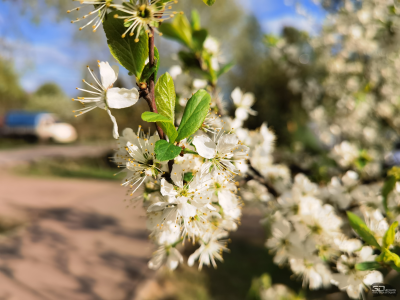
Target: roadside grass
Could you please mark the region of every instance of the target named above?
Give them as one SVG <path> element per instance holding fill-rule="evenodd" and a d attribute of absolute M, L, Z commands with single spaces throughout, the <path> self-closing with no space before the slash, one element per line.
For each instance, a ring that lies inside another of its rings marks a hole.
<path fill-rule="evenodd" d="M 24 148 L 31 147 L 32 145 L 32 144 L 27 142 L 22 139 L 14 139 L 4 138 L 0 138 L 0 150 L 4 150 Z"/>
<path fill-rule="evenodd" d="M 121 170 L 109 162 L 107 157 L 102 157 L 100 158 L 81 158 L 77 159 L 61 158 L 43 159 L 36 162 L 33 162 L 28 165 L 20 166 L 15 168 L 15 172 L 22 175 L 54 177 L 75 178 L 95 179 L 106 180 L 121 180 L 124 176 L 124 174 L 113 175 Z"/>

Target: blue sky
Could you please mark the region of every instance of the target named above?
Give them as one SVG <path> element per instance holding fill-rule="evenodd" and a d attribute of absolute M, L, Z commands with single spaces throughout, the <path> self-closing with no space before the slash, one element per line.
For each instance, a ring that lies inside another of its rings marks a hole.
<path fill-rule="evenodd" d="M 21 84 L 28 92 L 32 92 L 43 83 L 51 81 L 58 83 L 68 95 L 75 95 L 75 86 L 79 86 L 85 65 L 89 60 L 107 58 L 108 54 L 104 52 L 104 46 L 102 52 L 96 51 L 96 57 L 92 57 L 93 49 L 87 49 L 86 43 L 77 41 L 73 38 L 78 26 L 70 24 L 69 20 L 56 21 L 55 15 L 49 12 L 39 24 L 34 23 L 28 12 L 21 17 L 13 4 L 1 1 L 0 6 L 0 55 L 14 61 L 17 70 L 21 76 Z M 324 11 L 310 0 L 303 0 L 299 1 L 306 9 L 310 17 L 305 17 L 298 13 L 294 0 L 246 0 L 245 9 L 256 16 L 264 31 L 277 34 L 286 25 L 294 26 L 314 34 L 324 17 Z"/>

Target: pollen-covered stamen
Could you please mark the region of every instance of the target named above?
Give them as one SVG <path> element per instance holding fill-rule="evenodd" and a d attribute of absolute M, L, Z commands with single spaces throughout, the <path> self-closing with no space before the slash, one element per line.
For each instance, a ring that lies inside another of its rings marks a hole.
<path fill-rule="evenodd" d="M 96 108 L 98 106 L 96 105 L 92 105 L 94 106 L 85 107 L 81 109 L 71 111 L 73 112 L 76 113 L 74 112 L 78 112 L 80 113 L 74 116 L 76 117 L 80 115 L 84 114 Z"/>
<path fill-rule="evenodd" d="M 102 22 L 107 12 L 107 10 L 111 5 L 113 0 L 98 1 L 74 0 L 80 2 L 80 4 L 95 5 L 99 5 L 94 10 L 83 16 L 74 20 L 71 20 L 71 23 L 75 23 L 87 18 L 88 17 L 94 15 L 94 18 L 87 23 L 83 26 L 78 29 L 81 30 L 95 22 L 93 26 L 92 27 L 94 32 L 95 32 Z M 74 11 L 79 11 L 82 7 L 78 7 L 67 11 L 67 13 L 70 13 Z"/>
<path fill-rule="evenodd" d="M 170 1 L 161 5 L 157 5 L 163 0 L 154 0 L 149 2 L 147 1 L 137 1 L 136 4 L 126 2 L 124 5 L 112 5 L 120 11 L 125 13 L 128 15 L 121 16 L 117 14 L 114 15 L 115 18 L 123 19 L 127 27 L 126 31 L 121 35 L 124 39 L 129 32 L 130 37 L 135 35 L 135 42 L 139 42 L 139 38 L 142 28 L 152 38 L 151 28 L 160 35 L 162 35 L 157 29 L 156 23 L 161 23 L 166 20 L 174 17 L 178 12 L 174 11 L 171 11 L 172 7 L 167 4 L 177 3 L 177 1 Z M 136 36 L 135 32 L 136 29 Z"/>

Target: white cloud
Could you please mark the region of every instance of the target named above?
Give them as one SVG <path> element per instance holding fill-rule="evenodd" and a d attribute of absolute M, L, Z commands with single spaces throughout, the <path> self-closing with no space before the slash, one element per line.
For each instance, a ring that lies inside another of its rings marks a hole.
<path fill-rule="evenodd" d="M 272 19 L 262 21 L 262 27 L 265 32 L 276 34 L 280 34 L 283 28 L 287 26 L 291 26 L 303 31 L 306 31 L 313 35 L 317 33 L 320 26 L 318 22 L 311 20 L 299 15 L 293 14 L 295 15 L 286 15 Z"/>
<path fill-rule="evenodd" d="M 0 56 L 13 62 L 20 76 L 20 83 L 26 91 L 31 92 L 35 90 L 42 84 L 46 82 L 53 81 L 61 85 L 65 90 L 72 91 L 78 85 L 82 66 L 86 59 L 86 55 L 77 58 L 75 52 L 70 50 L 61 43 L 57 43 L 53 41 L 37 43 L 23 40 L 19 40 L 7 38 L 0 38 Z"/>

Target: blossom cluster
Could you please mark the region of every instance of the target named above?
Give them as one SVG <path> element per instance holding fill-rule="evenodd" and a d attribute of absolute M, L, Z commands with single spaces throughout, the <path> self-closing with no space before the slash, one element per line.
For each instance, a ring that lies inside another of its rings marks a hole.
<path fill-rule="evenodd" d="M 116 4 L 112 0 L 79 2 L 94 5 L 96 16 L 84 26 L 94 23 L 94 30 L 112 13 L 119 31 L 122 36 L 108 38 L 113 55 L 136 77 L 137 89 L 113 88 L 119 70 L 105 62 L 98 62 L 100 78 L 88 67 L 95 83 L 83 82 L 89 89 L 78 89 L 91 95 L 72 99 L 84 105 L 77 116 L 98 108 L 105 109 L 113 124 L 113 137 L 118 139 L 118 149 L 112 159 L 125 175 L 122 184 L 128 191 L 126 200 L 135 206 L 140 202 L 146 211 L 146 223 L 157 249 L 148 264 L 153 270 L 165 266 L 172 270 L 184 261 L 181 245 L 188 241 L 199 246 L 188 258 L 187 263 L 192 266 L 198 259 L 200 269 L 222 260 L 222 252 L 226 252 L 229 232 L 237 230 L 244 203 L 257 204 L 265 216 L 263 221 L 269 230 L 265 246 L 273 252 L 275 264 L 288 267 L 303 280 L 303 286 L 312 289 L 326 288 L 334 285 L 354 299 L 359 298 L 368 285 L 384 281 L 381 268 L 400 270 L 400 259 L 396 252 L 400 246 L 400 234 L 396 232 L 400 214 L 400 172 L 393 170 L 384 184 L 381 179 L 383 161 L 395 138 L 398 87 L 394 78 L 398 65 L 398 52 L 391 46 L 381 49 L 381 39 L 389 33 L 382 31 L 382 24 L 397 24 L 396 10 L 389 10 L 387 2 L 370 0 L 358 6 L 346 0 L 343 10 L 328 18 L 329 22 L 320 36 L 310 38 L 308 47 L 290 44 L 279 38 L 270 50 L 270 57 L 280 60 L 290 79 L 289 89 L 302 94 L 303 107 L 309 112 L 310 124 L 321 146 L 337 164 L 336 175 L 331 177 L 328 183 L 314 183 L 303 173 L 291 170 L 292 163 L 309 172 L 307 161 L 294 151 L 289 159 L 282 158 L 276 164 L 275 135 L 265 122 L 256 131 L 244 127 L 245 121 L 258 113 L 252 109 L 255 99 L 253 94 L 235 87 L 229 99 L 235 108 L 234 118 L 226 115 L 223 98 L 216 86 L 218 78 L 215 74 L 229 69 L 229 64 L 224 65 L 218 41 L 208 35 L 203 39 L 201 49 L 191 39 L 199 34 L 200 23 L 192 26 L 182 17 L 179 22 L 190 38 L 180 34 L 181 27 L 172 25 L 164 32 L 187 48 L 185 54 L 197 61 L 192 66 L 176 65 L 154 83 L 157 72 L 153 51 L 149 51 L 149 61 L 141 54 L 143 50 L 139 38 L 152 38 L 155 30 L 164 20 L 180 14 L 173 11 L 168 2 L 159 0 L 139 0 Z M 151 111 L 142 115 L 143 120 L 157 123 L 157 133 L 125 128 L 121 135 L 111 110 L 130 107 L 142 98 L 147 100 Z M 329 69 L 323 81 L 312 77 L 301 78 L 295 63 L 308 64 L 311 53 L 303 53 L 305 48 L 319 54 L 316 64 Z M 261 299 L 294 294 L 284 287 L 278 284 L 260 292 Z M 135 64 L 126 63 L 124 49 L 119 48 L 121 38 L 132 39 L 128 55 L 138 58 Z M 194 65 L 205 78 L 192 78 Z M 149 87 L 154 86 L 159 97 L 152 99 Z M 334 56 L 331 51 L 339 45 Z"/>

